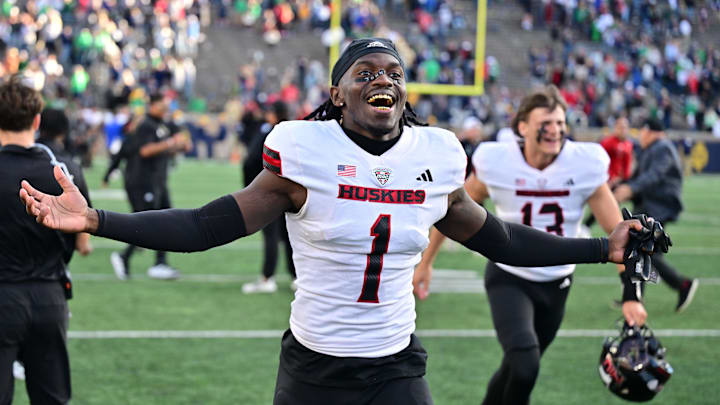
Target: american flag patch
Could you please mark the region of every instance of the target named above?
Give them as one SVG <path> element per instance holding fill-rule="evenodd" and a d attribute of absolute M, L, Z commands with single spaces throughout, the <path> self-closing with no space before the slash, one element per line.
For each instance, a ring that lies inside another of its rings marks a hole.
<path fill-rule="evenodd" d="M 356 166 L 352 165 L 337 165 L 337 174 L 338 176 L 351 177 L 355 177 L 356 175 Z"/>

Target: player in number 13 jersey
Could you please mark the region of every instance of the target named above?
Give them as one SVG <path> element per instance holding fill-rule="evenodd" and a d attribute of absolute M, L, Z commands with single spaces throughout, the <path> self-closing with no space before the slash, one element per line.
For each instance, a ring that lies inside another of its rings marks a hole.
<path fill-rule="evenodd" d="M 575 237 L 578 232 L 585 202 L 589 204 L 599 222 L 608 233 L 622 220 L 618 206 L 606 182 L 609 158 L 600 144 L 566 141 L 565 103 L 555 86 L 523 98 L 513 123 L 513 130 L 524 138 L 521 142 L 487 142 L 478 147 L 472 157 L 474 173 L 468 177 L 464 187 L 475 201 L 482 202 L 489 196 L 495 205 L 497 215 L 505 221 L 530 226 L 540 231 L 565 237 Z M 527 404 L 539 370 L 541 355 L 553 340 L 562 320 L 575 264 L 552 266 L 520 266 L 490 260 L 486 268 L 485 286 L 498 339 L 504 351 L 503 363 L 490 381 L 483 405 Z M 415 284 L 420 297 L 426 296 L 433 262 L 444 236 L 434 230 L 430 245 L 416 271 Z M 629 300 L 623 304 L 623 313 L 629 324 L 644 323 L 647 314 L 641 302 Z"/>

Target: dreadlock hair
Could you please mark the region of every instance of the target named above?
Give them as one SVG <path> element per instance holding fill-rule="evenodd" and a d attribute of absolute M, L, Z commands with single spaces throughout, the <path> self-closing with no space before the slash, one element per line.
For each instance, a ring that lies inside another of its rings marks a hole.
<path fill-rule="evenodd" d="M 325 121 L 333 119 L 340 121 L 342 117 L 342 112 L 341 108 L 335 106 L 329 98 L 312 112 L 303 118 L 303 120 L 310 120 Z M 406 101 L 401 119 L 400 120 L 400 127 L 417 125 L 418 126 L 428 126 L 428 124 L 419 120 L 410 103 Z"/>

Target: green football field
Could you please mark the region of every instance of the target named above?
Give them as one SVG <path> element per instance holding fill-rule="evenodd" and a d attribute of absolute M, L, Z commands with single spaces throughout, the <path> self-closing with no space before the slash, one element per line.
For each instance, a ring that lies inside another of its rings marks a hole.
<path fill-rule="evenodd" d="M 173 282 L 148 279 L 144 274 L 155 256 L 149 250 L 136 253 L 131 264 L 132 280 L 123 283 L 115 278 L 109 262 L 110 253 L 123 247 L 121 243 L 93 237 L 94 251 L 89 257 L 75 256 L 71 264 L 75 284 L 69 335 L 74 404 L 271 404 L 278 360 L 280 335 L 287 327 L 292 295 L 284 266 L 278 270 L 279 292 L 271 295 L 242 295 L 241 285 L 258 277 L 261 261 L 261 240 L 258 234 L 207 252 L 188 254 L 169 254 L 169 262 L 183 272 L 183 278 Z M 693 304 L 682 315 L 674 312 L 677 295 L 665 285 L 649 285 L 646 291 L 649 322 L 667 349 L 675 374 L 653 403 L 691 405 L 720 403 L 720 274 L 720 177 L 696 175 L 685 180 L 686 209 L 679 222 L 668 227 L 675 245 L 668 257 L 685 275 L 700 278 L 701 284 Z M 429 354 L 427 378 L 436 404 L 480 404 L 490 376 L 499 364 L 502 353 L 493 333 L 482 281 L 485 259 L 456 245 L 447 244 L 437 260 L 432 293 L 427 301 L 417 303 L 417 329 Z M 615 265 L 578 265 L 561 333 L 543 357 L 540 375 L 532 399 L 532 404 L 621 404 L 603 387 L 596 370 L 603 337 L 612 333 L 620 312 L 609 304 L 621 294 Z M 181 161 L 171 175 L 173 205 L 189 208 L 238 189 L 240 175 L 236 165 L 207 162 Z M 99 187 L 105 162 L 99 161 L 86 174 L 95 206 L 113 210 L 128 211 L 120 180 L 115 180 L 107 190 Z M 15 405 L 28 403 L 23 382 L 17 382 Z"/>

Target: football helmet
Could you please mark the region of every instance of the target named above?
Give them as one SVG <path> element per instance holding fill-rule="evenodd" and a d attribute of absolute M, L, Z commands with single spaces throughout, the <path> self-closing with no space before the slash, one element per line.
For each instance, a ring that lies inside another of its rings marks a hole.
<path fill-rule="evenodd" d="M 606 338 L 600 356 L 598 370 L 604 385 L 614 394 L 626 400 L 636 402 L 643 402 L 651 400 L 662 389 L 673 373 L 673 369 L 665 359 L 666 350 L 655 337 L 651 329 L 647 326 L 638 327 L 636 326 L 630 327 L 625 322 L 619 336 Z"/>

